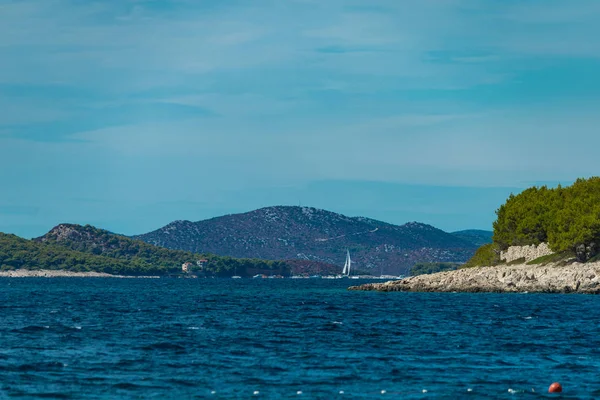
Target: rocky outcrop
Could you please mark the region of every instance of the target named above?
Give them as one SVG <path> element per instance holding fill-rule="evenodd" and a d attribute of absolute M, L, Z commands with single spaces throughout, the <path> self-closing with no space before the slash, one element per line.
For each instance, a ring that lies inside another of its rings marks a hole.
<path fill-rule="evenodd" d="M 543 265 L 528 265 L 524 264 L 509 266 L 479 267 L 412 277 L 401 280 L 350 287 L 349 290 L 371 290 L 387 292 L 395 291 L 414 292 L 525 292 L 552 293 L 577 293 L 600 294 L 600 262 L 583 264 L 578 262 L 563 266 L 553 264 Z"/>
<path fill-rule="evenodd" d="M 500 259 L 505 261 L 509 263 L 517 260 L 524 259 L 526 263 L 537 258 L 548 255 L 553 254 L 553 253 L 547 243 L 542 243 L 537 246 L 536 245 L 522 246 L 513 246 L 509 247 L 506 251 L 502 251 L 500 255 Z"/>
<path fill-rule="evenodd" d="M 584 262 L 590 259 L 598 254 L 599 249 L 596 243 L 593 242 L 589 244 L 579 244 L 575 249 L 577 260 Z"/>

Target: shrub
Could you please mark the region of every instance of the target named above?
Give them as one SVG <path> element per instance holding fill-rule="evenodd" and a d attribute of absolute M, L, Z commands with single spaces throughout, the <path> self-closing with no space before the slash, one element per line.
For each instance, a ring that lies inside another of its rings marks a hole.
<path fill-rule="evenodd" d="M 468 268 L 482 266 L 492 266 L 497 265 L 503 263 L 500 259 L 500 246 L 496 243 L 490 243 L 482 246 L 477 250 L 472 258 L 459 268 Z"/>

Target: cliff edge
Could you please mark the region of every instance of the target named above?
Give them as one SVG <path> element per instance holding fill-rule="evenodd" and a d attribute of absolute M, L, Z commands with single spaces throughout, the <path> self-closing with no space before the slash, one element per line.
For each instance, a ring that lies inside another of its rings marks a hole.
<path fill-rule="evenodd" d="M 530 265 L 526 264 L 469 268 L 427 275 L 421 275 L 397 281 L 391 281 L 383 283 L 373 283 L 350 287 L 349 290 L 363 290 L 389 292 L 393 291 L 414 292 L 491 292 L 502 293 L 507 292 L 574 293 L 600 294 L 600 262 L 587 263 L 583 264 L 578 262 L 567 265 L 548 264 L 544 265 Z"/>

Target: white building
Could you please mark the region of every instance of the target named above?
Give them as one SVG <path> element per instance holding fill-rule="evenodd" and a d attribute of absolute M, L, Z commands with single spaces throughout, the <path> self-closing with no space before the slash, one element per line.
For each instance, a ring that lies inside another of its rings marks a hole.
<path fill-rule="evenodd" d="M 185 262 L 187 263 L 182 264 L 182 272 L 187 273 L 189 272 L 193 264 L 189 262 Z"/>

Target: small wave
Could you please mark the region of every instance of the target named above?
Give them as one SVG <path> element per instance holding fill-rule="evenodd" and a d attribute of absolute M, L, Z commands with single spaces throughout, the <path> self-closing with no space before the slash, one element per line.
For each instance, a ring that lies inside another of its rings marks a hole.
<path fill-rule="evenodd" d="M 261 370 L 267 375 L 271 374 L 272 375 L 285 373 L 289 371 L 289 369 L 278 366 L 262 366 Z"/>
<path fill-rule="evenodd" d="M 246 356 L 252 353 L 249 352 L 251 351 L 245 350 L 240 350 L 232 349 L 234 350 L 230 350 L 229 354 L 232 356 Z"/>
<path fill-rule="evenodd" d="M 507 389 L 508 393 L 513 394 L 524 393 L 529 392 L 533 392 L 534 394 L 535 390 L 532 388 L 527 390 L 525 389 L 517 389 L 509 388 Z"/>
<path fill-rule="evenodd" d="M 28 393 L 28 397 L 29 396 L 37 398 L 60 399 L 70 399 L 74 397 L 68 394 L 55 392 L 48 392 L 46 393 Z"/>
<path fill-rule="evenodd" d="M 82 327 L 78 325 L 70 326 L 59 324 L 57 325 L 53 325 L 49 328 L 53 331 L 60 333 L 72 333 L 80 331 Z"/>
<path fill-rule="evenodd" d="M 339 329 L 341 329 L 340 328 L 342 324 L 340 323 L 330 323 L 323 325 L 317 329 L 320 331 L 335 331 Z"/>
<path fill-rule="evenodd" d="M 189 387 L 197 387 L 198 385 L 198 383 L 190 381 L 179 379 L 172 379 L 167 382 L 177 385 Z"/>
<path fill-rule="evenodd" d="M 35 371 L 39 372 L 42 371 L 51 371 L 60 370 L 67 366 L 67 365 L 60 362 L 41 362 L 39 363 L 23 364 L 17 367 L 18 371 L 28 372 Z"/>
<path fill-rule="evenodd" d="M 118 389 L 132 390 L 144 388 L 144 386 L 138 385 L 137 384 L 122 382 L 124 383 L 119 383 L 112 385 L 113 388 Z"/>
<path fill-rule="evenodd" d="M 82 326 L 68 326 L 59 324 L 57 325 L 51 325 L 53 326 L 46 325 L 42 326 L 38 325 L 34 325 L 28 326 L 21 328 L 14 329 L 10 332 L 17 333 L 30 333 L 45 332 L 49 331 L 62 333 L 69 332 L 78 331 L 82 329 Z"/>
<path fill-rule="evenodd" d="M 124 359 L 120 359 L 116 364 L 116 366 L 120 367 L 135 366 L 136 366 L 143 362 L 142 360 Z"/>
<path fill-rule="evenodd" d="M 556 366 L 555 368 L 560 370 L 561 369 L 565 369 L 567 370 L 580 372 L 585 371 L 589 371 L 591 372 L 596 370 L 596 367 L 590 365 L 578 364 L 579 363 L 565 362 L 567 363 L 562 363 Z"/>
<path fill-rule="evenodd" d="M 144 345 L 141 349 L 146 351 L 159 350 L 170 350 L 174 351 L 183 352 L 187 349 L 183 346 L 178 344 L 166 342 L 159 342 L 161 343 L 156 343 L 145 346 Z"/>
<path fill-rule="evenodd" d="M 164 389 L 166 388 L 162 386 L 150 385 L 142 385 L 129 382 L 120 382 L 113 385 L 111 386 L 116 389 L 130 390 L 151 389 Z"/>
<path fill-rule="evenodd" d="M 17 333 L 31 333 L 45 331 L 51 328 L 49 327 L 51 326 L 44 326 L 30 325 L 32 326 L 28 326 L 21 328 L 17 329 L 13 329 L 12 332 Z"/>

